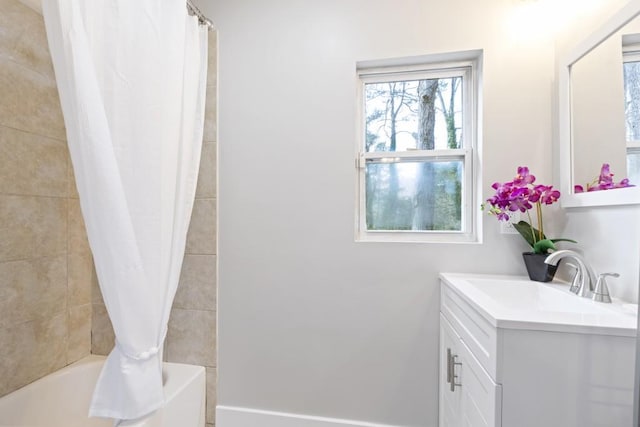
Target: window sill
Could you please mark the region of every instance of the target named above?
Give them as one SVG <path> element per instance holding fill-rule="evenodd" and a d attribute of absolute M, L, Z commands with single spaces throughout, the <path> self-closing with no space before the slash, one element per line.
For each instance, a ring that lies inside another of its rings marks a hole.
<path fill-rule="evenodd" d="M 374 231 L 375 232 L 357 233 L 355 240 L 357 242 L 399 243 L 429 243 L 452 244 L 478 244 L 482 243 L 480 238 L 476 234 L 466 233 L 436 232 L 394 231 L 387 232 L 381 231 L 380 232 Z"/>

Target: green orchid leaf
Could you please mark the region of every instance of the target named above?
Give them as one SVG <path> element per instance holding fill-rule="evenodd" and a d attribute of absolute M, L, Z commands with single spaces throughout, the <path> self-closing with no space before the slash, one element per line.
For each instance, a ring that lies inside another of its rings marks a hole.
<path fill-rule="evenodd" d="M 516 230 L 525 240 L 533 249 L 535 244 L 539 239 L 539 230 L 538 230 L 525 221 L 520 221 L 517 223 L 512 224 Z M 543 234 L 542 239 L 547 239 Z"/>
<path fill-rule="evenodd" d="M 533 245 L 534 253 L 539 254 L 546 254 L 550 252 L 552 252 L 556 250 L 556 248 L 553 241 L 549 239 L 544 239 L 537 242 Z"/>
<path fill-rule="evenodd" d="M 570 239 L 562 238 L 558 238 L 556 239 L 552 239 L 550 240 L 554 243 L 559 242 L 569 242 L 577 244 L 578 242 L 574 240 Z"/>
<path fill-rule="evenodd" d="M 543 234 L 541 239 L 539 239 L 540 234 L 538 229 L 531 226 L 527 221 L 519 221 L 518 223 L 514 223 L 513 226 L 529 245 L 532 249 L 534 253 L 545 254 L 556 250 L 555 243 L 560 242 L 565 242 L 578 243 L 571 239 L 560 238 L 554 239 L 549 239 Z"/>

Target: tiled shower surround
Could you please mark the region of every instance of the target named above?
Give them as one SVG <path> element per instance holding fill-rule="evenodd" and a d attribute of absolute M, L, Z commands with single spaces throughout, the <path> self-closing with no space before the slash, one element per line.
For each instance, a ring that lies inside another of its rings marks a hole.
<path fill-rule="evenodd" d="M 91 343 L 91 296 L 92 264 L 73 183 L 61 110 L 41 16 L 15 0 L 0 0 L 0 396 L 5 394 L 89 354 Z"/>
<path fill-rule="evenodd" d="M 107 354 L 114 345 L 113 333 L 98 287 L 75 188 L 62 117 L 42 16 L 15 0 L 0 0 L 0 396 L 8 393 L 89 354 Z M 172 311 L 164 354 L 167 361 L 197 364 L 207 367 L 207 426 L 215 424 L 216 342 L 216 85 L 216 34 L 210 31 L 209 50 L 209 69 L 204 141 L 199 179 L 180 284 Z"/>

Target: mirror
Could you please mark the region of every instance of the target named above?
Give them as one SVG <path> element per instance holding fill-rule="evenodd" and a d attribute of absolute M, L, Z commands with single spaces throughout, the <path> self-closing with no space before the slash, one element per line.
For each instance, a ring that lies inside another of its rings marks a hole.
<path fill-rule="evenodd" d="M 632 204 L 640 202 L 640 142 L 640 89 L 634 94 L 631 83 L 635 77 L 640 85 L 640 0 L 633 0 L 561 61 L 559 73 L 559 103 L 561 190 L 563 194 L 562 205 L 568 207 Z M 623 187 L 597 191 L 586 191 L 598 187 L 598 178 L 604 163 L 609 165 L 615 187 Z M 628 178 L 633 187 L 624 187 L 624 178 Z M 574 186 L 580 186 L 582 191 L 577 193 Z"/>

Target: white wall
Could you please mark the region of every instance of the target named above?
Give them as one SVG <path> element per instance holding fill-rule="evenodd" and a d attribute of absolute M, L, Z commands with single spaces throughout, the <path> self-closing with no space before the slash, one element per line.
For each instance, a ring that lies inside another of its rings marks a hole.
<path fill-rule="evenodd" d="M 287 0 L 211 0 L 202 8 L 214 21 L 219 32 L 219 405 L 348 419 L 401 426 L 432 426 L 437 424 L 437 365 L 439 288 L 437 276 L 439 271 L 525 273 L 520 254 L 527 247 L 519 236 L 499 234 L 496 219 L 484 217 L 484 243 L 471 245 L 354 243 L 356 104 L 356 61 L 484 48 L 483 159 L 485 198 L 493 181 L 511 179 L 518 165 L 529 165 L 543 183 L 551 182 L 552 101 L 555 45 L 540 21 L 527 28 L 544 33 L 518 33 L 522 26 L 511 25 L 512 13 L 527 2 L 504 0 L 348 0 L 303 1 Z"/>

